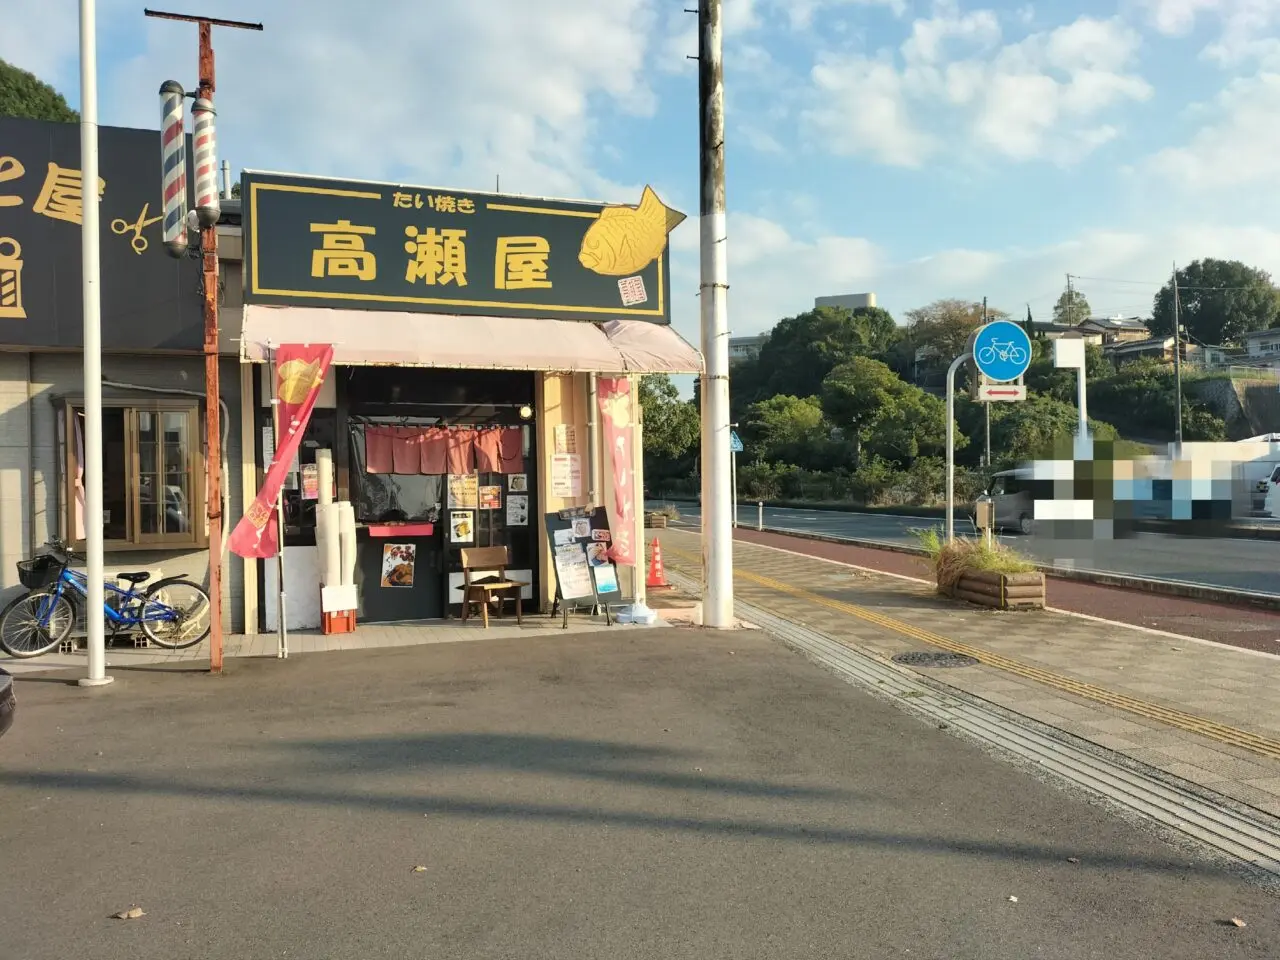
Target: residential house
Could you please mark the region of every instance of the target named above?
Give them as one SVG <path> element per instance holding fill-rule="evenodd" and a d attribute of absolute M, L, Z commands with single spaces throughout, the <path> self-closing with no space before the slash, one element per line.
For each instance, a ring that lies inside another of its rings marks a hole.
<path fill-rule="evenodd" d="M 1152 336 L 1145 320 L 1137 317 L 1115 317 L 1091 318 L 1078 324 L 1078 329 L 1091 338 L 1095 336 L 1100 338 L 1097 342 L 1102 345 L 1114 343 L 1132 343 L 1149 339 Z"/>

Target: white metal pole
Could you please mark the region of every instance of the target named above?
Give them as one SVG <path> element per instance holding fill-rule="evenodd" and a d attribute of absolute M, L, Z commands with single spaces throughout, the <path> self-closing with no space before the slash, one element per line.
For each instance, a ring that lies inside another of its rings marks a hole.
<path fill-rule="evenodd" d="M 277 604 L 277 625 L 278 643 L 277 658 L 284 659 L 288 657 L 288 638 L 286 621 L 287 607 L 284 558 L 285 520 L 283 508 L 283 483 L 275 505 L 277 517 L 277 551 L 276 560 L 278 593 Z M 279 398 L 277 394 L 277 375 L 275 367 L 276 360 L 275 353 L 268 343 L 267 348 L 268 374 L 271 386 L 270 399 L 273 429 L 272 462 L 280 457 L 280 437 Z M 265 469 L 270 470 L 272 463 L 267 463 Z"/>
<path fill-rule="evenodd" d="M 948 368 L 945 387 L 946 393 L 946 493 L 945 540 L 950 543 L 954 538 L 954 530 L 955 430 L 954 412 L 955 400 L 955 381 L 956 373 L 962 364 L 970 359 L 971 354 L 967 352 L 956 358 Z"/>
<path fill-rule="evenodd" d="M 1088 431 L 1087 398 L 1087 385 L 1086 366 L 1083 362 L 1077 371 L 1077 385 L 1079 432 L 1081 439 L 1086 438 Z"/>
<path fill-rule="evenodd" d="M 738 494 L 736 464 L 736 457 L 737 455 L 736 450 L 731 452 L 731 472 L 733 492 L 732 517 L 732 524 L 733 528 L 738 528 Z"/>
<path fill-rule="evenodd" d="M 633 456 L 632 473 L 634 488 L 633 528 L 635 564 L 633 571 L 635 600 L 638 607 L 644 605 L 647 599 L 646 579 L 644 568 L 644 471 L 643 448 L 644 415 L 639 400 L 639 376 L 631 376 L 630 384 L 633 406 Z"/>
<path fill-rule="evenodd" d="M 102 381 L 101 354 L 99 165 L 98 160 L 96 37 L 96 0 L 80 0 L 80 19 L 82 226 L 83 358 L 85 423 L 85 514 L 87 571 L 86 624 L 87 632 L 88 676 L 79 680 L 81 686 L 102 686 L 114 680 L 105 673 Z"/>
<path fill-rule="evenodd" d="M 701 487 L 704 588 L 702 605 L 703 623 L 708 627 L 725 629 L 733 627 L 732 543 L 730 474 L 727 288 L 727 263 L 724 146 L 725 133 L 722 55 L 721 0 L 699 0 L 700 176 L 701 345 L 707 369 L 701 380 L 703 482 Z"/>
<path fill-rule="evenodd" d="M 757 505 L 758 509 L 757 520 L 757 530 L 762 532 L 763 526 L 763 502 L 759 501 Z"/>

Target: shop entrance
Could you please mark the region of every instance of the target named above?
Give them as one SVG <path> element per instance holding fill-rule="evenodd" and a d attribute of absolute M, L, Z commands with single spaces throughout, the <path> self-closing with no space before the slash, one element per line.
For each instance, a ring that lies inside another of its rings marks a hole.
<path fill-rule="evenodd" d="M 358 615 L 363 622 L 391 622 L 442 618 L 460 614 L 462 572 L 460 550 L 475 546 L 505 546 L 509 553 L 508 574 L 531 585 L 522 591 L 526 601 L 538 596 L 537 553 L 537 453 L 534 413 L 534 374 L 522 372 L 381 367 L 337 367 L 336 372 L 340 424 L 335 462 L 347 464 L 347 483 L 357 519 L 357 583 L 361 606 Z"/>

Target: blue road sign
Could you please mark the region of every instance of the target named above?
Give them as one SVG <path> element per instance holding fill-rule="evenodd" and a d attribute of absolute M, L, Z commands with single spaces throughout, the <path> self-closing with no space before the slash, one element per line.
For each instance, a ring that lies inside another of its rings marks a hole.
<path fill-rule="evenodd" d="M 979 372 L 992 382 L 1007 382 L 1016 380 L 1024 374 L 1030 364 L 1032 352 L 1030 339 L 1021 325 L 1005 320 L 998 320 L 987 324 L 977 330 L 972 341 L 972 350 L 974 362 Z"/>
<path fill-rule="evenodd" d="M 736 431 L 731 430 L 730 441 L 730 446 L 731 452 L 737 453 L 744 452 L 744 446 Z"/>

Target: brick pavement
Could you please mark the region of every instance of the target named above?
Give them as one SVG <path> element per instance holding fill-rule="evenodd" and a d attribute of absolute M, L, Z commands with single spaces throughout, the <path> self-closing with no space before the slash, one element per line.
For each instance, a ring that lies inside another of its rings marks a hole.
<path fill-rule="evenodd" d="M 1055 608 L 1266 652 L 1280 653 L 1280 611 L 1154 594 L 1050 576 L 1047 586 L 1049 604 Z M 921 556 L 853 544 L 814 540 L 742 527 L 735 530 L 735 539 L 782 548 L 907 576 L 928 577 L 927 561 Z"/>
<path fill-rule="evenodd" d="M 984 661 L 978 666 L 949 669 L 919 669 L 922 674 L 1274 815 L 1280 811 L 1280 657 L 1185 639 L 1179 640 L 1052 611 L 1014 612 L 989 611 L 938 597 L 927 584 L 740 541 L 735 547 L 735 592 L 738 599 L 880 656 L 957 646 Z M 665 562 L 670 570 L 698 577 L 699 536 L 695 533 L 673 529 L 661 532 Z"/>

